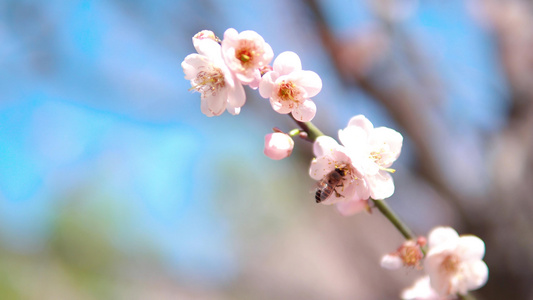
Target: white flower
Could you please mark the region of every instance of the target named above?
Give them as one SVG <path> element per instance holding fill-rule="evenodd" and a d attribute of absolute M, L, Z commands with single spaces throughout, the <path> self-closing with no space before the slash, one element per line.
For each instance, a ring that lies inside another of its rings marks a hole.
<path fill-rule="evenodd" d="M 191 81 L 191 89 L 201 93 L 201 111 L 209 117 L 221 115 L 226 109 L 232 114 L 239 114 L 241 108 L 245 103 L 245 93 L 242 85 L 234 76 L 226 66 L 222 58 L 220 45 L 215 41 L 214 34 L 210 35 L 208 31 L 203 31 L 193 37 L 193 44 L 198 53 L 188 55 L 181 64 L 185 74 L 185 78 Z"/>
<path fill-rule="evenodd" d="M 395 171 L 389 167 L 399 157 L 403 141 L 402 135 L 393 129 L 382 127 L 374 128 L 372 123 L 368 119 L 362 115 L 358 115 L 350 119 L 347 127 L 343 130 L 339 130 L 339 139 L 346 148 L 349 149 L 349 155 L 358 165 L 368 186 L 371 197 L 376 200 L 390 197 L 394 192 L 394 184 L 391 174 Z"/>
<path fill-rule="evenodd" d="M 468 293 L 468 291 L 477 289 L 483 286 L 488 280 L 488 266 L 482 261 L 485 251 L 485 246 L 483 241 L 475 236 L 469 235 L 459 236 L 455 230 L 449 227 L 437 227 L 430 232 L 428 239 L 428 244 L 429 248 L 425 260 L 425 268 L 430 278 L 431 286 L 438 294 L 442 296 L 459 294 L 464 295 Z"/>
<path fill-rule="evenodd" d="M 313 147 L 313 151 L 316 157 L 312 160 L 309 172 L 311 178 L 319 181 L 324 182 L 331 173 L 338 169 L 343 171 L 344 175 L 341 181 L 334 188 L 336 192 L 330 194 L 328 198 L 320 200 L 321 204 L 337 204 L 339 211 L 345 215 L 350 215 L 360 211 L 366 207 L 367 201 L 370 195 L 366 182 L 362 179 L 362 175 L 349 154 L 349 149 L 337 143 L 333 138 L 326 136 L 320 136 L 315 141 Z"/>

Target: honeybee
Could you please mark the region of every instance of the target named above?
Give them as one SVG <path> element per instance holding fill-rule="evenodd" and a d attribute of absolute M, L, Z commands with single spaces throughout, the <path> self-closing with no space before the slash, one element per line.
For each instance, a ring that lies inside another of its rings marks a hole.
<path fill-rule="evenodd" d="M 323 179 L 319 181 L 315 196 L 316 203 L 319 203 L 325 200 L 334 192 L 337 197 L 344 197 L 339 193 L 337 192 L 336 187 L 343 187 L 343 180 L 346 175 L 346 169 L 337 167 L 336 168 L 326 175 L 325 175 Z"/>

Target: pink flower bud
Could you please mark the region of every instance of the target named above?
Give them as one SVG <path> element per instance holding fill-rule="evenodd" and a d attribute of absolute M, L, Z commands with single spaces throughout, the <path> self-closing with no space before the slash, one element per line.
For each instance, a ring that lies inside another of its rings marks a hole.
<path fill-rule="evenodd" d="M 265 143 L 264 154 L 270 158 L 276 160 L 280 160 L 289 156 L 292 152 L 294 146 L 294 142 L 290 136 L 284 133 L 276 132 L 265 135 Z"/>

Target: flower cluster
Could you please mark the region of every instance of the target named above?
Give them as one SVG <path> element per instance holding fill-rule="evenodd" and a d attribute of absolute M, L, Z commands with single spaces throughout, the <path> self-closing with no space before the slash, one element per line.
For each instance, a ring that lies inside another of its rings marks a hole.
<path fill-rule="evenodd" d="M 325 204 L 335 204 L 340 212 L 345 215 L 350 215 L 358 212 L 367 207 L 369 198 L 376 199 L 384 199 L 390 197 L 394 192 L 394 184 L 391 174 L 395 171 L 390 167 L 400 154 L 403 141 L 402 135 L 396 131 L 385 127 L 374 128 L 373 124 L 363 115 L 359 115 L 352 118 L 345 129 L 339 131 L 339 139 L 342 145 L 330 137 L 324 136 L 318 137 L 314 143 L 313 150 L 316 157 L 312 161 L 309 172 L 311 177 L 324 183 L 329 188 L 333 188 L 335 192 L 322 199 L 316 201 Z M 327 178 L 337 170 L 342 170 L 343 175 L 341 180 L 333 186 L 327 182 Z"/>
<path fill-rule="evenodd" d="M 274 56 L 272 48 L 260 35 L 253 31 L 247 30 L 239 33 L 235 29 L 231 28 L 225 31 L 223 41 L 219 40 L 212 31 L 205 30 L 200 32 L 193 37 L 193 44 L 197 52 L 186 57 L 182 63 L 186 79 L 191 81 L 191 90 L 201 92 L 201 109 L 204 114 L 210 117 L 220 115 L 226 110 L 234 115 L 239 114 L 246 101 L 243 86 L 248 86 L 253 89 L 258 89 L 261 96 L 270 100 L 270 104 L 275 111 L 281 114 L 291 113 L 296 120 L 303 122 L 307 122 L 313 119 L 316 113 L 316 104 L 310 99 L 320 92 L 322 85 L 321 79 L 315 72 L 302 70 L 301 61 L 297 54 L 293 52 L 283 52 L 274 61 L 273 67 L 269 65 Z"/>
<path fill-rule="evenodd" d="M 470 235 L 459 236 L 455 230 L 449 227 L 437 227 L 430 232 L 428 238 L 428 248 L 423 265 L 427 275 L 417 280 L 413 286 L 405 290 L 402 294 L 402 299 L 413 300 L 432 300 L 449 299 L 458 295 L 466 295 L 469 291 L 478 289 L 486 283 L 488 278 L 488 267 L 482 259 L 485 252 L 484 242 L 480 238 Z M 382 266 L 389 269 L 394 269 L 402 266 L 419 266 L 423 256 L 420 251 L 425 242 L 421 244 L 408 241 L 403 244 L 398 251 L 384 256 L 382 260 Z M 403 257 L 401 253 L 409 254 Z"/>
<path fill-rule="evenodd" d="M 345 128 L 338 131 L 338 142 L 333 138 L 322 134 L 310 121 L 314 118 L 317 108 L 312 98 L 322 90 L 322 81 L 316 73 L 302 69 L 301 60 L 297 54 L 289 51 L 279 54 L 275 59 L 272 49 L 259 34 L 250 30 L 239 32 L 231 28 L 225 31 L 223 40 L 218 39 L 212 31 L 204 30 L 193 36 L 193 44 L 197 52 L 187 56 L 181 64 L 186 78 L 191 84 L 190 90 L 201 92 L 201 111 L 209 117 L 221 115 L 225 110 L 234 115 L 239 114 L 246 101 L 244 86 L 257 90 L 262 97 L 268 99 L 273 110 L 281 114 L 290 114 L 300 127 L 287 133 L 276 128 L 264 138 L 264 154 L 271 159 L 280 160 L 290 156 L 295 144 L 292 138 L 297 135 L 312 142 L 314 155 L 309 170 L 310 177 L 317 181 L 315 199 L 318 204 L 334 205 L 342 215 L 350 215 L 369 209 L 372 203 L 409 239 L 395 251 L 384 256 L 381 262 L 383 268 L 396 269 L 402 266 L 425 270 L 427 275 L 416 281 L 413 286 L 403 291 L 401 298 L 416 300 L 434 300 L 453 299 L 483 286 L 488 280 L 488 266 L 482 261 L 485 251 L 484 241 L 474 236 L 459 236 L 455 230 L 449 227 L 438 227 L 431 231 L 427 239 L 423 237 L 415 238 L 392 212 L 383 200 L 392 196 L 395 190 L 392 174 L 396 171 L 391 168 L 401 153 L 403 137 L 398 131 L 384 127 L 375 127 L 364 115 L 353 116 Z"/>

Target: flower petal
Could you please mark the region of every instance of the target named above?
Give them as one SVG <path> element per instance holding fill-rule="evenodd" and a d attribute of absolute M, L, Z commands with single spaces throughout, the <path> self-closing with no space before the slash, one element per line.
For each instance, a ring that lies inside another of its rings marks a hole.
<path fill-rule="evenodd" d="M 299 71 L 302 69 L 301 65 L 301 61 L 298 55 L 291 51 L 281 52 L 274 61 L 273 68 L 274 71 L 279 73 L 280 76 L 289 74 L 295 71 Z"/>
<path fill-rule="evenodd" d="M 400 268 L 403 266 L 403 262 L 401 258 L 397 255 L 394 255 L 388 254 L 383 256 L 380 263 L 381 267 L 387 269 L 391 270 L 395 270 Z"/>
<path fill-rule="evenodd" d="M 228 88 L 228 99 L 227 105 L 228 103 L 228 108 L 234 109 L 235 108 L 240 108 L 245 105 L 246 97 L 245 92 L 243 87 L 241 83 L 237 82 L 232 88 Z M 227 110 L 231 113 L 229 109 Z"/>
<path fill-rule="evenodd" d="M 311 178 L 315 180 L 321 180 L 328 174 L 335 169 L 335 162 L 332 158 L 331 156 L 322 156 L 320 157 L 312 160 L 309 172 Z"/>
<path fill-rule="evenodd" d="M 217 116 L 222 114 L 226 108 L 227 91 L 226 89 L 222 89 L 219 94 L 213 95 L 209 95 L 204 97 L 203 96 L 201 100 L 206 102 L 207 108 L 214 116 Z"/>
<path fill-rule="evenodd" d="M 386 150 L 385 152 L 377 151 L 380 152 L 382 157 L 381 159 L 383 167 L 388 167 L 399 157 L 401 150 L 403 142 L 403 136 L 398 132 L 392 129 L 384 127 L 378 127 L 373 130 L 371 135 L 369 139 L 369 143 L 371 147 L 377 150 L 382 149 Z"/>
<path fill-rule="evenodd" d="M 291 74 L 291 81 L 295 84 L 301 88 L 305 89 L 305 97 L 310 98 L 315 96 L 321 91 L 322 87 L 322 81 L 318 74 L 312 71 L 299 71 Z"/>
<path fill-rule="evenodd" d="M 449 227 L 436 227 L 429 233 L 428 238 L 428 246 L 430 249 L 439 247 L 446 246 L 446 248 L 453 250 L 456 248 L 459 242 L 459 236 L 457 232 L 453 228 Z"/>
<path fill-rule="evenodd" d="M 474 290 L 479 288 L 486 284 L 488 280 L 489 271 L 486 263 L 481 260 L 477 260 L 468 263 L 463 266 L 463 272 L 462 276 L 468 279 L 466 282 L 466 286 L 467 290 Z"/>
<path fill-rule="evenodd" d="M 367 201 L 343 201 L 341 202 L 337 202 L 336 205 L 338 211 L 344 216 L 350 216 L 365 210 L 367 206 Z"/>
<path fill-rule="evenodd" d="M 194 46 L 198 53 L 207 57 L 214 58 L 216 57 L 221 59 L 222 58 L 221 53 L 221 46 L 215 41 L 211 39 L 203 39 L 199 40 L 197 39 L 195 40 L 194 41 Z"/>
<path fill-rule="evenodd" d="M 462 261 L 475 260 L 481 260 L 485 253 L 485 245 L 483 241 L 479 238 L 475 236 L 471 235 L 464 235 L 459 238 L 458 245 L 456 250 Z"/>
<path fill-rule="evenodd" d="M 294 109 L 292 111 L 292 116 L 297 120 L 301 122 L 307 122 L 311 121 L 314 117 L 316 113 L 316 105 L 312 100 L 308 99 L 302 103 Z"/>
<path fill-rule="evenodd" d="M 378 200 L 389 198 L 394 192 L 395 188 L 394 183 L 392 177 L 387 171 L 381 171 L 371 176 L 365 176 L 365 180 L 367 183 L 370 190 L 370 195 L 373 199 Z"/>
<path fill-rule="evenodd" d="M 293 110 L 287 105 L 283 105 L 287 103 L 285 102 L 276 101 L 272 96 L 270 99 L 270 103 L 272 107 L 274 110 L 275 111 L 281 114 L 287 114 L 291 112 Z"/>
<path fill-rule="evenodd" d="M 346 128 L 339 130 L 338 134 L 340 142 L 346 147 L 359 155 L 364 155 L 369 152 L 367 149 L 367 143 L 368 133 L 362 128 L 354 126 L 350 126 Z"/>
<path fill-rule="evenodd" d="M 260 95 L 264 98 L 268 98 L 272 97 L 273 92 L 274 88 L 274 82 L 276 77 L 277 79 L 277 73 L 270 71 L 263 75 L 263 76 L 259 85 L 259 91 Z"/>
<path fill-rule="evenodd" d="M 316 157 L 319 157 L 332 154 L 334 150 L 336 150 L 341 147 L 336 140 L 328 136 L 319 136 L 315 141 L 313 144 L 313 152 Z"/>
<path fill-rule="evenodd" d="M 366 131 L 364 132 L 370 133 L 373 129 L 374 128 L 372 123 L 363 115 L 357 115 L 353 117 L 352 117 L 348 123 L 347 127 L 355 126 L 361 128 Z"/>
<path fill-rule="evenodd" d="M 201 67 L 209 65 L 209 60 L 204 56 L 197 54 L 191 54 L 187 56 L 186 56 L 184 60 L 181 64 L 182 67 L 185 74 L 185 79 L 189 80 L 194 79 L 197 75 Z"/>

